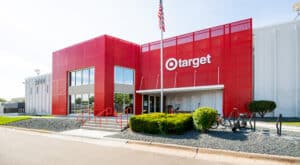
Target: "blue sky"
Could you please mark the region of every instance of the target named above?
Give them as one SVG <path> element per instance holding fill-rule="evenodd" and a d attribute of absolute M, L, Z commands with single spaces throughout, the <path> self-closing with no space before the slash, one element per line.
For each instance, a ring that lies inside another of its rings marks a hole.
<path fill-rule="evenodd" d="M 1 79 L 0 84 L 0 97 L 8 98 L 24 96 L 24 86 L 22 83 L 26 77 L 35 75 L 34 69 L 39 68 L 43 74 L 51 72 L 52 52 L 68 46 L 103 34 L 108 34 L 140 44 L 160 39 L 160 32 L 158 28 L 157 12 L 158 6 L 158 0 L 59 0 L 10 0 L 8 1 L 0 0 L 0 75 Z M 243 19 L 253 17 L 253 28 L 265 26 L 277 23 L 292 21 L 297 14 L 292 10 L 292 5 L 299 0 L 184 0 L 164 0 L 164 7 L 166 28 L 165 37 L 169 37 L 198 30 L 205 28 Z"/>

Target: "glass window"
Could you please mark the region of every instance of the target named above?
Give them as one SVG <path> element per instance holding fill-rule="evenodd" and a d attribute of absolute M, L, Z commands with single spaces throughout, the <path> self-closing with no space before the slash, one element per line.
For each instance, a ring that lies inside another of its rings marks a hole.
<path fill-rule="evenodd" d="M 70 113 L 76 113 L 75 97 L 75 95 L 70 95 L 69 97 L 70 101 L 68 102 L 70 102 L 69 106 L 70 110 Z"/>
<path fill-rule="evenodd" d="M 82 85 L 87 85 L 89 82 L 89 69 L 84 69 L 82 72 Z"/>
<path fill-rule="evenodd" d="M 82 78 L 81 80 L 82 74 L 82 70 L 78 70 L 80 71 L 76 71 L 76 86 L 78 86 L 82 85 Z"/>
<path fill-rule="evenodd" d="M 84 110 L 84 112 L 88 112 L 89 102 L 89 98 L 88 94 L 83 94 L 82 97 L 82 103 L 81 101 L 82 105 L 82 110 Z"/>
<path fill-rule="evenodd" d="M 115 81 L 113 82 L 120 84 L 122 84 L 123 77 L 122 68 L 120 67 L 115 67 L 115 71 L 114 78 Z"/>
<path fill-rule="evenodd" d="M 75 77 L 76 72 L 71 72 L 70 75 L 71 73 L 70 78 L 70 84 L 71 86 L 75 86 L 75 82 L 76 76 Z"/>
<path fill-rule="evenodd" d="M 94 75 L 95 77 L 94 71 L 95 69 L 94 68 L 90 68 L 89 71 L 89 84 L 94 84 Z"/>
<path fill-rule="evenodd" d="M 133 70 L 124 68 L 123 72 L 123 76 L 124 80 L 123 78 L 123 83 L 126 84 L 132 85 L 133 83 Z"/>
<path fill-rule="evenodd" d="M 89 108 L 91 112 L 91 114 L 94 110 L 94 95 L 92 92 L 89 96 Z"/>
<path fill-rule="evenodd" d="M 144 95 L 143 98 L 143 113 L 148 113 L 148 95 Z"/>
<path fill-rule="evenodd" d="M 82 100 L 81 95 L 76 95 L 75 104 L 75 111 L 78 112 L 82 112 L 79 110 L 83 109 L 81 107 L 81 104 Z"/>
<path fill-rule="evenodd" d="M 134 79 L 133 81 L 134 77 L 134 71 L 131 69 L 126 68 L 122 67 L 119 67 L 115 66 L 114 72 L 115 70 L 114 77 L 114 82 L 118 84 L 124 84 L 133 85 Z"/>

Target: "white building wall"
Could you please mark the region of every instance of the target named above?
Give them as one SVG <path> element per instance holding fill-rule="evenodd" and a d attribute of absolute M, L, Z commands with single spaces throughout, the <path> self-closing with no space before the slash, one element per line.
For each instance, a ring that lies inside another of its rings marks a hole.
<path fill-rule="evenodd" d="M 2 102 L 0 102 L 0 114 L 3 114 L 4 112 L 4 108 L 2 104 Z"/>
<path fill-rule="evenodd" d="M 46 75 L 41 75 L 34 77 L 27 78 L 25 81 L 25 112 L 29 114 L 31 114 L 48 115 L 52 113 L 52 85 L 52 78 L 51 74 L 44 74 Z"/>
<path fill-rule="evenodd" d="M 217 110 L 219 114 L 223 115 L 222 106 L 223 108 L 223 91 L 221 90 L 217 90 L 215 91 L 208 91 L 194 92 L 178 93 L 166 94 L 166 105 L 173 105 L 174 108 L 176 108 L 176 105 L 180 105 L 180 110 L 183 111 L 194 111 L 196 108 L 204 106 L 208 106 L 213 108 Z"/>
<path fill-rule="evenodd" d="M 254 30 L 254 39 L 253 37 L 254 45 L 254 100 L 271 100 L 276 101 L 277 107 L 273 113 L 267 115 L 271 116 L 277 116 L 281 113 L 285 117 L 300 117 L 300 82 L 299 78 L 300 70 L 300 21 L 293 21 L 293 22 L 260 28 Z"/>

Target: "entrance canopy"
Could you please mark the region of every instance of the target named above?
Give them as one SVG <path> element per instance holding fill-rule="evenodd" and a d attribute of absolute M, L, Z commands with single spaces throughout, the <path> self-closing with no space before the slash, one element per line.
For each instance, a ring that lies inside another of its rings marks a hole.
<path fill-rule="evenodd" d="M 166 93 L 171 93 L 184 92 L 201 91 L 218 90 L 224 89 L 224 85 L 223 84 L 219 84 L 217 85 L 200 86 L 187 87 L 173 88 L 167 88 L 163 89 L 163 92 Z M 143 94 L 158 94 L 160 93 L 160 89 L 150 89 L 148 90 L 137 90 L 136 93 Z"/>

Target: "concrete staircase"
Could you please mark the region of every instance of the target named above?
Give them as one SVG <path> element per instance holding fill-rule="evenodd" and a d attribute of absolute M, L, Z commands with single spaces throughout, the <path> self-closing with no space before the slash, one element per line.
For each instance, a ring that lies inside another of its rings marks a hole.
<path fill-rule="evenodd" d="M 102 117 L 101 120 L 101 125 L 100 122 L 100 118 L 97 118 L 96 123 L 95 120 L 93 118 L 90 120 L 86 120 L 86 121 L 81 128 L 83 129 L 94 130 L 109 131 L 116 132 L 120 132 L 124 130 L 128 127 L 127 125 L 127 121 L 123 119 L 122 122 L 122 129 L 120 124 L 121 123 L 117 123 L 115 118 L 111 117 Z M 120 120 L 118 121 L 120 122 Z"/>

